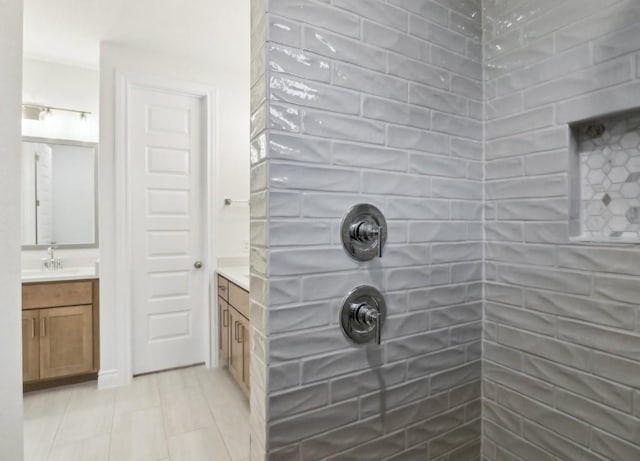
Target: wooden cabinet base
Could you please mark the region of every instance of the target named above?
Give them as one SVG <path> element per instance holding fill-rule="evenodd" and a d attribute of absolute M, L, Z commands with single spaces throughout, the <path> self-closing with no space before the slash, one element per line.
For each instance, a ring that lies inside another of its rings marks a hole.
<path fill-rule="evenodd" d="M 29 283 L 23 285 L 22 335 L 23 339 L 23 384 L 25 391 L 40 389 L 96 379 L 99 368 L 99 308 L 98 280 L 86 280 L 82 281 Z"/>
<path fill-rule="evenodd" d="M 218 304 L 218 331 L 221 366 L 228 366 L 229 372 L 243 392 L 248 395 L 250 386 L 249 365 L 250 356 L 249 339 L 249 296 L 248 292 L 223 277 L 219 275 L 218 280 L 219 293 Z"/>
<path fill-rule="evenodd" d="M 50 388 L 75 384 L 92 381 L 97 381 L 98 377 L 98 371 L 90 373 L 74 376 L 44 380 L 39 380 L 31 382 L 23 382 L 23 392 L 31 392 Z"/>

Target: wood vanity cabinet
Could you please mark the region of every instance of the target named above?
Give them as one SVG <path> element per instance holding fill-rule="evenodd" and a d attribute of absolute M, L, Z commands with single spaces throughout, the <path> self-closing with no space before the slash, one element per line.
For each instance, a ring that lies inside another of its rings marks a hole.
<path fill-rule="evenodd" d="M 31 390 L 85 379 L 95 379 L 99 367 L 98 302 L 98 280 L 82 280 L 35 283 L 25 283 L 22 287 L 23 378 L 25 390 Z"/>
<path fill-rule="evenodd" d="M 228 366 L 229 356 L 229 349 L 230 345 L 229 338 L 229 326 L 230 316 L 228 303 L 222 298 L 218 296 L 218 320 L 220 324 L 219 327 L 219 358 L 220 366 Z"/>
<path fill-rule="evenodd" d="M 229 371 L 241 387 L 244 383 L 244 379 L 243 370 L 244 372 L 243 361 L 244 356 L 243 349 L 243 344 L 240 340 L 241 336 L 240 330 L 241 320 L 242 317 L 235 309 L 231 308 L 229 313 L 230 323 L 232 326 L 230 333 L 230 341 L 228 365 Z"/>
<path fill-rule="evenodd" d="M 218 313 L 219 325 L 218 329 L 220 358 L 220 366 L 228 366 L 229 371 L 245 394 L 248 394 L 250 386 L 249 377 L 250 352 L 249 345 L 249 296 L 248 292 L 222 276 L 218 275 Z"/>
<path fill-rule="evenodd" d="M 38 310 L 22 311 L 22 347 L 23 381 L 26 382 L 38 380 L 40 376 L 40 358 L 39 335 L 37 328 L 39 321 L 39 314 Z"/>

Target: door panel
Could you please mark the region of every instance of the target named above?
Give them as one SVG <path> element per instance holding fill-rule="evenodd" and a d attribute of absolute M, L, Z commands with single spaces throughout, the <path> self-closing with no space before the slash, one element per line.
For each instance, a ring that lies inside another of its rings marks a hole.
<path fill-rule="evenodd" d="M 153 232 L 149 232 L 148 239 L 148 257 L 157 257 L 178 256 L 186 254 L 189 252 L 189 233 L 185 231 L 157 231 Z"/>
<path fill-rule="evenodd" d="M 185 338 L 191 336 L 191 326 L 192 324 L 189 312 L 176 312 L 178 313 L 156 314 L 149 315 L 149 337 L 151 341 Z"/>
<path fill-rule="evenodd" d="M 40 375 L 41 379 L 93 372 L 93 338 L 92 305 L 80 306 L 60 307 L 40 310 L 40 356 L 41 360 Z"/>
<path fill-rule="evenodd" d="M 23 382 L 38 380 L 40 377 L 40 362 L 39 339 L 39 314 L 38 310 L 27 310 L 22 312 L 22 340 L 23 352 L 22 356 L 23 372 Z"/>
<path fill-rule="evenodd" d="M 157 189 L 147 190 L 148 197 L 147 200 L 147 209 L 146 211 L 149 216 L 183 216 L 188 217 L 190 214 L 190 208 L 189 195 L 188 191 L 178 191 Z"/>
<path fill-rule="evenodd" d="M 148 277 L 149 283 L 149 292 L 148 290 L 149 299 L 166 299 L 170 297 L 186 297 L 190 295 L 190 284 L 191 274 L 187 271 L 177 271 L 173 272 L 150 273 Z"/>
<path fill-rule="evenodd" d="M 147 150 L 147 174 L 166 174 L 188 176 L 190 172 L 189 151 L 186 150 L 152 147 Z"/>
<path fill-rule="evenodd" d="M 203 259 L 202 229 L 203 219 L 202 201 L 204 178 L 202 112 L 201 98 L 158 89 L 131 87 L 129 91 L 128 112 L 129 147 L 131 182 L 133 261 L 133 374 L 150 372 L 204 362 L 207 350 L 206 325 L 205 271 L 194 269 L 194 262 Z"/>

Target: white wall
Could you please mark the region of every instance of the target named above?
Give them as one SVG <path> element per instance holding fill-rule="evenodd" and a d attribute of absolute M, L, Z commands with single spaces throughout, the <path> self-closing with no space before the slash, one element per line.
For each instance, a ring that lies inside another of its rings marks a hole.
<path fill-rule="evenodd" d="M 20 203 L 18 199 L 20 190 L 20 121 L 22 52 L 22 0 L 0 1 L 0 102 L 0 186 L 0 287 L 0 459 L 4 460 L 19 461 L 23 459 L 21 335 L 20 246 Z"/>
<path fill-rule="evenodd" d="M 99 74 L 98 70 L 27 58 L 23 63 L 24 67 L 23 76 L 23 102 L 33 104 L 92 112 L 83 123 L 78 114 L 59 111 L 53 111 L 51 120 L 45 121 L 23 120 L 23 135 L 28 136 L 98 142 L 99 110 Z"/>
<path fill-rule="evenodd" d="M 249 238 L 249 211 L 247 206 L 240 205 L 225 209 L 222 202 L 222 198 L 247 199 L 249 192 L 249 22 L 247 5 L 246 17 L 238 20 L 238 28 L 234 37 L 221 37 L 225 45 L 233 43 L 233 47 L 227 49 L 230 54 L 246 53 L 246 68 L 227 69 L 224 59 L 195 62 L 181 56 L 164 56 L 158 53 L 104 42 L 101 47 L 100 197 L 101 279 L 101 386 L 120 384 L 126 377 L 116 375 L 119 367 L 116 337 L 118 320 L 114 310 L 116 299 L 114 256 L 116 235 L 114 202 L 115 198 L 114 150 L 115 128 L 115 77 L 118 72 L 204 84 L 215 88 L 217 105 L 214 139 L 217 177 L 213 186 L 220 200 L 214 206 L 215 222 L 211 237 L 216 245 L 217 257 L 231 257 L 248 255 L 241 242 Z"/>

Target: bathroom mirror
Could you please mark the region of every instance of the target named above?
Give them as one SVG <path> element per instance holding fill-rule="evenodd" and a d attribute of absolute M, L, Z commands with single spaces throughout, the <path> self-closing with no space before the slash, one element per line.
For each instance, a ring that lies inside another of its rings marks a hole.
<path fill-rule="evenodd" d="M 61 248 L 86 248 L 97 247 L 98 242 L 97 227 L 97 182 L 96 178 L 97 144 L 62 140 L 57 140 L 23 137 L 21 158 L 22 170 L 21 207 L 22 214 L 21 219 L 22 241 L 23 248 L 44 248 L 54 244 Z"/>

